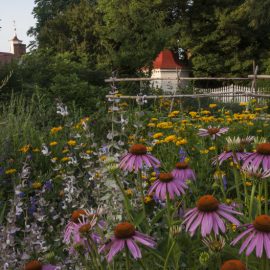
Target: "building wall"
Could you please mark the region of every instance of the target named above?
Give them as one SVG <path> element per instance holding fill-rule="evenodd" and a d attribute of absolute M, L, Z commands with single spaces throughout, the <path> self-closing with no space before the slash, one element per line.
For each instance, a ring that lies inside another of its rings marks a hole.
<path fill-rule="evenodd" d="M 173 69 L 153 69 L 151 78 L 163 79 L 167 79 L 168 77 L 168 80 L 158 80 L 152 81 L 152 86 L 156 88 L 160 88 L 165 92 L 172 92 L 176 91 L 178 87 L 177 75 L 177 71 L 181 79 L 181 77 L 189 77 L 189 73 L 188 70 L 183 69 L 179 70 Z M 188 82 L 186 81 L 181 81 L 180 79 L 180 83 L 179 87 L 181 88 L 186 86 Z"/>

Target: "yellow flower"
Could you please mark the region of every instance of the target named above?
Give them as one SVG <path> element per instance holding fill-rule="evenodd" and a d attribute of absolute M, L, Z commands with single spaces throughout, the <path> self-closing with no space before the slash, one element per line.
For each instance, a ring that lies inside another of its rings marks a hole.
<path fill-rule="evenodd" d="M 217 149 L 216 148 L 215 146 L 211 146 L 210 148 L 209 146 L 209 151 L 213 151 Z"/>
<path fill-rule="evenodd" d="M 70 151 L 68 150 L 70 149 L 64 148 L 66 149 L 63 149 L 62 153 L 64 154 Z"/>
<path fill-rule="evenodd" d="M 252 186 L 252 182 L 248 181 L 246 181 L 245 184 L 247 186 Z"/>
<path fill-rule="evenodd" d="M 26 145 L 21 148 L 20 147 L 20 152 L 27 153 L 30 149 L 31 145 L 29 144 L 27 145 Z"/>
<path fill-rule="evenodd" d="M 236 224 L 231 224 L 231 228 L 233 232 L 236 232 L 237 226 Z"/>
<path fill-rule="evenodd" d="M 70 157 L 63 157 L 61 160 L 61 162 L 66 162 L 70 160 Z"/>
<path fill-rule="evenodd" d="M 155 177 L 151 177 L 150 180 L 150 182 L 153 182 L 157 180 L 157 178 Z"/>
<path fill-rule="evenodd" d="M 261 196 L 257 195 L 257 197 L 256 197 L 258 201 L 264 201 L 265 200 L 264 196 Z"/>
<path fill-rule="evenodd" d="M 217 107 L 217 104 L 209 104 L 209 108 L 213 108 Z"/>
<path fill-rule="evenodd" d="M 144 203 L 146 203 L 146 204 L 151 202 L 152 201 L 152 197 L 148 195 L 144 197 Z"/>
<path fill-rule="evenodd" d="M 197 114 L 197 112 L 192 111 L 190 113 L 189 111 L 189 115 L 192 117 L 195 117 Z"/>
<path fill-rule="evenodd" d="M 35 189 L 40 189 L 42 186 L 43 185 L 39 182 L 36 182 L 32 183 L 32 188 Z"/>
<path fill-rule="evenodd" d="M 155 133 L 152 137 L 155 139 L 157 139 L 163 136 L 163 133 L 159 132 L 160 133 Z"/>
<path fill-rule="evenodd" d="M 86 154 L 92 154 L 94 152 L 91 150 L 86 150 Z"/>
<path fill-rule="evenodd" d="M 156 176 L 156 172 L 152 172 L 151 175 L 152 176 Z"/>
<path fill-rule="evenodd" d="M 50 146 L 54 146 L 58 144 L 56 141 L 51 142 L 49 144 Z"/>
<path fill-rule="evenodd" d="M 207 110 L 203 110 L 201 113 L 204 115 L 212 114 L 211 113 L 211 112 Z"/>
<path fill-rule="evenodd" d="M 148 123 L 147 126 L 150 127 L 154 127 L 157 126 L 153 123 Z"/>
<path fill-rule="evenodd" d="M 107 158 L 107 156 L 103 155 L 104 156 L 100 156 L 100 160 L 103 161 L 105 161 Z"/>
<path fill-rule="evenodd" d="M 176 139 L 176 135 L 171 135 L 167 136 L 164 140 L 166 142 L 172 142 L 176 141 L 177 137 Z"/>
<path fill-rule="evenodd" d="M 158 119 L 156 118 L 151 118 L 151 121 L 158 121 Z"/>
<path fill-rule="evenodd" d="M 200 153 L 203 154 L 208 154 L 209 150 L 205 149 L 206 150 L 200 150 Z"/>
<path fill-rule="evenodd" d="M 17 170 L 13 168 L 9 169 L 8 168 L 5 172 L 6 175 L 10 175 L 16 173 Z"/>
<path fill-rule="evenodd" d="M 157 124 L 157 128 L 165 129 L 169 129 L 173 127 L 173 126 L 172 122 L 161 122 Z"/>
<path fill-rule="evenodd" d="M 242 106 L 247 106 L 248 104 L 248 102 L 240 102 L 239 105 Z"/>
<path fill-rule="evenodd" d="M 147 152 L 151 152 L 153 149 L 153 147 L 147 146 Z"/>
<path fill-rule="evenodd" d="M 227 198 L 226 200 L 226 204 L 229 204 L 227 205 L 231 204 L 232 200 Z"/>
<path fill-rule="evenodd" d="M 53 157 L 51 160 L 53 162 L 55 162 L 59 159 L 57 157 Z"/>
<path fill-rule="evenodd" d="M 76 141 L 74 140 L 70 140 L 66 143 L 70 146 L 75 146 L 76 145 Z"/>
<path fill-rule="evenodd" d="M 61 126 L 57 126 L 59 127 L 53 127 L 50 131 L 51 134 L 54 134 L 62 130 L 64 128 Z"/>
<path fill-rule="evenodd" d="M 177 146 L 182 145 L 184 145 L 188 143 L 186 139 L 180 139 L 182 140 L 178 140 L 176 143 Z"/>
<path fill-rule="evenodd" d="M 36 152 L 40 152 L 40 149 L 39 148 L 35 148 L 31 151 Z"/>
<path fill-rule="evenodd" d="M 128 190 L 125 190 L 126 195 L 131 196 L 133 195 L 133 191 L 130 189 L 126 189 Z"/>

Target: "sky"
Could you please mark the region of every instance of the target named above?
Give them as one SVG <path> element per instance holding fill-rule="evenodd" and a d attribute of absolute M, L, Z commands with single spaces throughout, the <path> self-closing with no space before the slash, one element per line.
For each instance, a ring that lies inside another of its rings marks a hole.
<path fill-rule="evenodd" d="M 0 52 L 10 52 L 10 45 L 9 40 L 13 38 L 14 34 L 14 25 L 13 21 L 15 20 L 16 30 L 18 38 L 24 42 L 27 46 L 33 38 L 27 36 L 27 32 L 31 26 L 35 26 L 35 20 L 32 14 L 32 11 L 34 7 L 34 0 L 0 0 L 0 26 L 2 27 L 0 30 Z"/>

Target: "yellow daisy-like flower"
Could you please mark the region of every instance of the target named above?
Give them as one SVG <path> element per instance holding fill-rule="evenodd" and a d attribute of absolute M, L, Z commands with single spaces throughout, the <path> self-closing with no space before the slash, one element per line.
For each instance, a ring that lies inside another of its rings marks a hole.
<path fill-rule="evenodd" d="M 190 113 L 189 111 L 189 115 L 192 117 L 195 117 L 197 114 L 197 112 L 192 111 Z"/>
<path fill-rule="evenodd" d="M 207 149 L 203 150 L 200 150 L 200 153 L 203 154 L 208 154 L 209 152 L 209 150 Z"/>
<path fill-rule="evenodd" d="M 29 144 L 25 145 L 24 146 L 20 148 L 20 152 L 25 153 L 27 153 L 30 149 L 31 145 Z"/>
<path fill-rule="evenodd" d="M 7 175 L 11 175 L 16 173 L 18 171 L 16 169 L 12 168 L 8 169 L 5 171 L 6 176 Z"/>
<path fill-rule="evenodd" d="M 86 150 L 86 154 L 92 154 L 93 152 L 93 150 Z"/>
<path fill-rule="evenodd" d="M 58 143 L 55 141 L 51 142 L 48 144 L 51 146 L 56 146 Z"/>
<path fill-rule="evenodd" d="M 51 134 L 55 134 L 63 129 L 63 127 L 61 126 L 57 126 L 59 127 L 53 127 L 50 131 Z"/>
<path fill-rule="evenodd" d="M 102 157 L 101 155 L 99 159 L 102 161 L 105 161 L 107 158 L 107 156 L 103 155 Z"/>
<path fill-rule="evenodd" d="M 76 145 L 76 141 L 74 140 L 70 140 L 66 143 L 70 146 L 75 146 Z"/>
<path fill-rule="evenodd" d="M 133 191 L 130 189 L 126 189 L 128 190 L 125 190 L 126 195 L 131 196 L 133 195 Z"/>
<path fill-rule="evenodd" d="M 210 148 L 209 146 L 209 151 L 213 151 L 217 149 L 216 148 L 215 146 L 211 146 Z"/>
<path fill-rule="evenodd" d="M 61 160 L 61 162 L 66 162 L 70 160 L 70 157 L 63 157 Z"/>
<path fill-rule="evenodd" d="M 149 203 L 152 201 L 152 197 L 148 195 L 144 197 L 144 203 L 148 204 Z"/>
<path fill-rule="evenodd" d="M 176 135 L 170 135 L 166 137 L 165 137 L 164 141 L 167 142 L 172 142 L 176 141 L 177 138 Z"/>
<path fill-rule="evenodd" d="M 42 186 L 41 182 L 35 182 L 33 183 L 32 184 L 32 188 L 35 189 L 40 189 Z"/>
<path fill-rule="evenodd" d="M 153 123 L 148 123 L 147 126 L 150 127 L 154 127 L 157 126 Z"/>
<path fill-rule="evenodd" d="M 182 140 L 178 140 L 176 143 L 177 146 L 182 145 L 184 145 L 188 143 L 186 139 L 180 139 Z"/>
<path fill-rule="evenodd" d="M 209 104 L 209 108 L 212 108 L 210 109 L 215 108 L 217 107 L 217 104 Z"/>
<path fill-rule="evenodd" d="M 163 136 L 163 133 L 161 132 L 157 133 L 156 133 L 153 135 L 151 136 L 155 139 L 157 139 Z"/>
<path fill-rule="evenodd" d="M 211 112 L 207 110 L 204 110 L 200 112 L 204 115 L 212 114 L 211 113 Z"/>

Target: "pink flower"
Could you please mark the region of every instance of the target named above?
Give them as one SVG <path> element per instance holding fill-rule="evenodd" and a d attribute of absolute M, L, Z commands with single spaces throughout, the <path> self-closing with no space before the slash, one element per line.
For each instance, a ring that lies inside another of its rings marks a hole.
<path fill-rule="evenodd" d="M 216 127 L 208 126 L 208 128 L 206 129 L 199 129 L 199 131 L 198 135 L 202 137 L 210 136 L 212 140 L 214 140 L 218 137 L 227 132 L 228 132 L 229 128 L 227 127 L 219 128 L 221 127 Z"/>
<path fill-rule="evenodd" d="M 270 216 L 268 215 L 260 215 L 254 220 L 253 224 L 246 225 L 247 229 L 242 233 L 235 239 L 233 240 L 231 244 L 234 245 L 241 239 L 245 237 L 247 237 L 246 238 L 241 247 L 238 253 L 242 253 L 246 248 L 246 256 L 248 256 L 252 253 L 256 246 L 256 256 L 260 258 L 261 258 L 263 254 L 263 250 L 264 250 L 266 254 L 268 259 L 270 259 Z"/>
<path fill-rule="evenodd" d="M 175 167 L 177 167 L 172 171 L 172 175 L 176 178 L 182 181 L 191 180 L 195 180 L 196 178 L 194 171 L 190 168 L 187 162 L 183 161 L 181 162 L 177 162 Z"/>
<path fill-rule="evenodd" d="M 188 187 L 185 182 L 178 179 L 174 177 L 172 173 L 160 173 L 157 180 L 156 180 L 150 188 L 148 192 L 148 194 L 153 194 L 151 193 L 155 192 L 155 197 L 159 199 L 164 201 L 166 198 L 167 193 L 168 193 L 170 198 L 174 200 L 175 195 L 179 196 L 185 193 L 185 189 L 189 188 Z"/>
<path fill-rule="evenodd" d="M 111 238 L 109 243 L 102 246 L 100 250 L 100 252 L 102 252 L 106 250 L 110 250 L 109 251 L 106 258 L 108 262 L 111 262 L 114 256 L 121 251 L 126 247 L 135 259 L 141 258 L 142 257 L 141 252 L 137 244 L 137 242 L 148 247 L 153 248 L 154 248 L 156 244 L 151 237 L 150 237 L 135 230 L 135 226 L 128 222 L 124 222 L 117 225 L 114 230 L 114 236 Z"/>
<path fill-rule="evenodd" d="M 186 225 L 186 231 L 190 231 L 189 232 L 192 237 L 195 233 L 197 228 L 201 225 L 201 235 L 204 237 L 209 234 L 210 234 L 213 229 L 215 235 L 218 235 L 220 229 L 225 234 L 226 228 L 223 219 L 225 219 L 238 226 L 240 222 L 230 214 L 236 214 L 240 215 L 241 213 L 235 211 L 233 207 L 220 203 L 214 196 L 210 195 L 205 195 L 200 198 L 197 202 L 197 207 L 190 210 L 185 214 L 183 224 Z"/>
<path fill-rule="evenodd" d="M 256 169 L 258 169 L 261 164 L 264 170 L 269 170 L 270 168 L 270 143 L 260 143 L 262 144 L 258 144 L 256 148 L 256 152 L 252 153 L 245 159 L 243 164 L 243 168 L 245 168 L 249 165 L 255 166 L 253 167 Z"/>
<path fill-rule="evenodd" d="M 122 170 L 132 171 L 133 170 L 136 172 L 144 166 L 149 167 L 157 167 L 160 165 L 160 161 L 150 154 L 147 154 L 147 147 L 141 144 L 135 144 L 130 148 L 129 153 L 128 153 L 122 157 L 119 166 Z"/>

